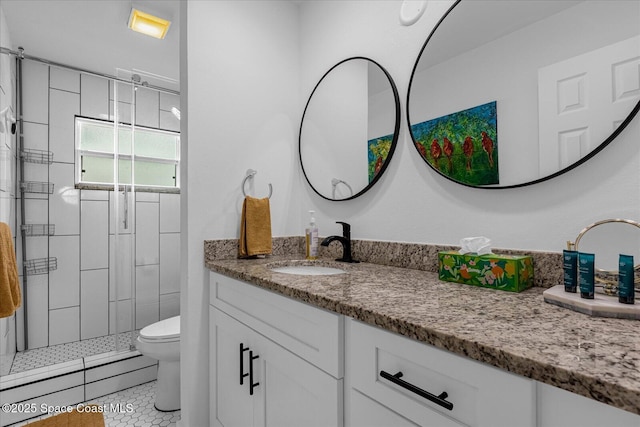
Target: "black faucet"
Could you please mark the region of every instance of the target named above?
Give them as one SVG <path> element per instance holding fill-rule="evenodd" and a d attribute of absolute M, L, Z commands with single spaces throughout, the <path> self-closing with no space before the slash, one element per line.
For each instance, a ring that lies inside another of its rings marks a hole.
<path fill-rule="evenodd" d="M 330 243 L 336 240 L 342 244 L 343 248 L 343 254 L 342 258 L 335 259 L 336 261 L 352 263 L 357 263 L 360 261 L 353 260 L 351 252 L 351 241 L 350 224 L 339 221 L 335 222 L 343 225 L 343 236 L 330 236 L 324 239 L 321 243 L 322 246 L 328 247 Z"/>

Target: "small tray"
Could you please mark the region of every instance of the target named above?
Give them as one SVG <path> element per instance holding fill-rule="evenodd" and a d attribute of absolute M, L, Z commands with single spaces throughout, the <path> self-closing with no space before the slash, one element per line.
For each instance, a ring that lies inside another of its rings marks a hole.
<path fill-rule="evenodd" d="M 580 297 L 579 289 L 577 293 L 564 292 L 564 285 L 558 285 L 544 291 L 543 295 L 545 302 L 567 308 L 582 313 L 597 317 L 603 317 L 633 319 L 640 320 L 640 304 L 623 304 L 618 302 L 618 297 L 595 293 L 594 299 L 585 299 Z"/>

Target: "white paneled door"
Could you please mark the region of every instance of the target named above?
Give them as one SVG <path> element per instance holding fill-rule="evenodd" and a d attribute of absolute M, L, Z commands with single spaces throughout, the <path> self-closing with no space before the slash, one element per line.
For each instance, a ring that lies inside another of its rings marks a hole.
<path fill-rule="evenodd" d="M 636 36 L 548 66 L 539 70 L 539 128 L 540 176 L 546 176 L 570 165 L 584 157 L 605 140 L 620 124 L 626 118 L 640 98 L 640 36 Z"/>

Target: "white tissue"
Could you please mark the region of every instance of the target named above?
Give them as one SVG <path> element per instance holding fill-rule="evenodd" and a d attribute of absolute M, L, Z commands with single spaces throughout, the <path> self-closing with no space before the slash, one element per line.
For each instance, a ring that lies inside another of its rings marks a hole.
<path fill-rule="evenodd" d="M 491 239 L 483 236 L 478 237 L 467 237 L 460 240 L 460 244 L 461 248 L 459 251 L 460 254 L 475 253 L 479 255 L 491 254 Z"/>

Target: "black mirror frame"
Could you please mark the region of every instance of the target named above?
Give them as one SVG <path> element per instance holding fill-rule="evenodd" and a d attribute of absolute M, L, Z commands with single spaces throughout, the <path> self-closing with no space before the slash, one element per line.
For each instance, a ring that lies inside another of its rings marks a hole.
<path fill-rule="evenodd" d="M 622 123 L 599 145 L 584 157 L 572 164 L 552 174 L 530 181 L 522 183 L 503 186 L 488 186 L 474 185 L 458 181 L 444 174 L 435 168 L 425 159 L 420 154 L 411 128 L 410 109 L 411 89 L 418 64 L 429 42 L 439 27 L 446 18 L 463 0 L 457 0 L 440 19 L 431 32 L 421 49 L 414 65 L 408 87 L 406 103 L 406 115 L 409 134 L 414 148 L 429 167 L 443 177 L 450 181 L 467 187 L 494 190 L 503 189 L 507 189 L 523 187 L 543 182 L 559 176 L 575 168 L 589 160 L 611 143 L 627 126 L 634 118 L 640 110 L 640 100 L 635 106 Z"/>
<path fill-rule="evenodd" d="M 393 79 L 386 69 L 377 62 L 372 59 L 365 57 L 357 56 L 347 58 L 337 63 L 328 70 L 317 83 L 310 95 L 305 106 L 300 125 L 299 132 L 299 137 L 298 152 L 301 167 L 306 180 L 315 193 L 324 199 L 337 202 L 351 200 L 362 195 L 374 186 L 386 170 L 394 154 L 399 136 L 400 126 L 400 102 L 397 88 Z M 369 184 L 364 188 L 355 194 L 347 198 L 339 199 L 332 199 L 322 194 L 314 187 L 306 173 L 302 159 L 301 147 L 302 141 L 302 129 L 307 109 L 314 94 L 322 82 L 329 73 L 340 65 L 348 61 L 359 59 L 368 61 L 376 65 L 384 73 L 388 80 L 392 89 L 395 105 L 395 121 L 393 137 L 390 149 L 387 157 L 380 170 Z"/>

